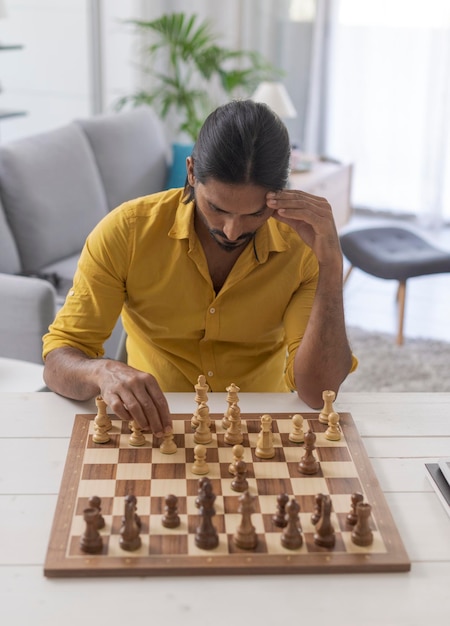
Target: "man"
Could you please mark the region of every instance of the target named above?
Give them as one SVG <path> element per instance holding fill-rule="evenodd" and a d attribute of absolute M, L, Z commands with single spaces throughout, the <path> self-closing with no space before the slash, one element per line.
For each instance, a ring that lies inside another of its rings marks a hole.
<path fill-rule="evenodd" d="M 71 289 L 65 303 L 44 339 L 45 381 L 49 388 L 60 394 L 81 401 L 100 394 L 115 413 L 124 420 L 135 419 L 143 429 L 149 429 L 159 436 L 172 427 L 164 391 L 191 391 L 200 373 L 205 375 L 212 391 L 224 391 L 231 381 L 237 383 L 243 392 L 296 390 L 300 398 L 313 407 L 321 406 L 323 389 L 337 390 L 354 365 L 346 336 L 342 296 L 342 256 L 331 208 L 326 200 L 297 190 L 286 190 L 289 168 L 289 139 L 285 126 L 267 106 L 250 101 L 235 101 L 219 108 L 206 119 L 188 163 L 186 189 L 171 190 L 124 203 L 103 219 L 87 239 Z M 128 364 L 103 358 L 103 346 L 121 313 L 127 336 Z"/>

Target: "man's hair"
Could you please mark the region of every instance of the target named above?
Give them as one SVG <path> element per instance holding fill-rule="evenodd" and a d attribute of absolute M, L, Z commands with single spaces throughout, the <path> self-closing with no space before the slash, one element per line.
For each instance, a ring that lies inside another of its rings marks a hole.
<path fill-rule="evenodd" d="M 279 190 L 286 186 L 289 173 L 290 145 L 288 132 L 282 121 L 267 105 L 249 100 L 231 102 L 219 107 L 208 116 L 200 131 L 192 153 L 195 179 L 204 184 L 210 179 L 225 183 L 236 184 L 251 184 L 264 187 L 271 190 Z M 194 199 L 194 190 L 186 181 L 185 192 L 185 203 Z"/>

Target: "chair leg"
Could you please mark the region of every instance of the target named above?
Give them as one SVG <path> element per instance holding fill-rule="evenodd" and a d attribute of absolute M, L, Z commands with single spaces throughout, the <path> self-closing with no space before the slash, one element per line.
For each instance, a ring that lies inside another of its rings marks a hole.
<path fill-rule="evenodd" d="M 398 346 L 403 345 L 403 339 L 404 317 L 405 310 L 406 290 L 406 280 L 401 282 L 400 280 L 397 293 L 398 309 L 398 313 L 399 317 L 398 322 L 398 333 L 396 342 Z"/>
<path fill-rule="evenodd" d="M 351 273 L 353 269 L 353 267 L 354 266 L 350 265 L 347 271 L 344 276 L 343 280 L 343 284 L 344 286 Z"/>

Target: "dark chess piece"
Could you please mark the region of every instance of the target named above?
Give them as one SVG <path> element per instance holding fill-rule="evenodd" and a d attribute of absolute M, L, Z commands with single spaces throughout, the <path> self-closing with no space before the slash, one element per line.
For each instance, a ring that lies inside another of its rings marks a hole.
<path fill-rule="evenodd" d="M 199 511 L 200 523 L 196 530 L 195 539 L 195 545 L 200 548 L 207 550 L 216 548 L 219 542 L 218 534 L 212 522 L 212 518 L 215 514 L 214 503 L 216 497 L 212 489 L 212 485 L 208 477 L 204 477 L 199 480 L 199 492 L 195 503 Z"/>
<path fill-rule="evenodd" d="M 89 500 L 89 507 L 98 509 L 99 514 L 97 524 L 98 522 L 98 527 L 97 525 L 98 530 L 103 529 L 105 526 L 105 521 L 101 513 L 101 501 L 100 497 L 96 496 L 92 496 Z"/>
<path fill-rule="evenodd" d="M 289 497 L 285 492 L 277 496 L 277 506 L 276 513 L 273 515 L 272 520 L 275 526 L 282 528 L 286 527 L 288 523 L 286 515 L 286 506 L 289 501 Z"/>
<path fill-rule="evenodd" d="M 359 546 L 363 546 L 363 547 L 371 545 L 373 541 L 373 533 L 369 524 L 369 520 L 371 513 L 371 505 L 367 503 L 361 502 L 358 503 L 356 508 L 357 518 L 357 522 L 351 534 L 352 542 Z"/>
<path fill-rule="evenodd" d="M 364 497 L 362 493 L 356 492 L 351 495 L 351 508 L 346 518 L 348 524 L 354 526 L 357 522 L 358 518 L 357 515 L 357 511 L 356 511 L 358 503 L 363 502 Z"/>
<path fill-rule="evenodd" d="M 119 542 L 121 548 L 127 551 L 135 551 L 141 546 L 140 529 L 140 523 L 136 520 L 138 519 L 136 512 L 136 500 L 135 496 L 127 496 L 125 499 L 125 510 L 123 520 L 123 524 L 119 532 L 121 536 Z"/>
<path fill-rule="evenodd" d="M 248 490 L 248 482 L 246 478 L 247 472 L 247 467 L 245 461 L 239 460 L 235 465 L 236 474 L 234 478 L 231 483 L 231 487 L 234 491 L 242 493 Z"/>
<path fill-rule="evenodd" d="M 254 511 L 254 503 L 255 497 L 250 495 L 249 491 L 247 491 L 239 497 L 239 505 L 238 512 L 242 514 L 241 522 L 232 538 L 236 546 L 242 549 L 250 550 L 256 548 L 258 540 L 255 528 L 251 521 L 251 516 Z"/>
<path fill-rule="evenodd" d="M 180 524 L 180 518 L 178 514 L 178 499 L 176 495 L 170 494 L 165 499 L 165 513 L 162 518 L 161 523 L 166 528 L 177 528 Z"/>
<path fill-rule="evenodd" d="M 313 514 L 311 516 L 311 524 L 316 525 L 320 519 L 324 494 L 320 493 L 315 496 L 315 505 Z"/>
<path fill-rule="evenodd" d="M 301 532 L 300 520 L 299 515 L 300 507 L 295 498 L 292 498 L 286 507 L 286 511 L 288 520 L 287 525 L 281 536 L 281 542 L 282 546 L 288 549 L 293 550 L 300 548 L 303 542 L 303 538 Z"/>
<path fill-rule="evenodd" d="M 134 507 L 134 511 L 135 521 L 140 530 L 141 529 L 142 523 L 140 518 L 136 511 L 137 511 L 137 499 L 135 495 L 133 494 L 128 494 L 125 498 L 125 502 L 128 502 L 130 505 L 130 507 Z M 125 522 L 125 516 L 123 516 L 122 519 L 122 524 L 126 523 Z"/>
<path fill-rule="evenodd" d="M 83 512 L 83 518 L 86 523 L 86 527 L 84 532 L 80 539 L 80 548 L 83 552 L 91 554 L 96 554 L 101 552 L 103 548 L 103 541 L 98 529 L 98 522 L 99 510 L 96 508 L 86 508 Z"/>
<path fill-rule="evenodd" d="M 313 452 L 315 449 L 316 434 L 310 430 L 305 433 L 305 441 L 304 445 L 305 453 L 299 463 L 298 467 L 300 472 L 307 475 L 314 474 L 318 472 L 320 468 L 320 464 L 316 459 Z"/>
<path fill-rule="evenodd" d="M 329 495 L 324 495 L 322 502 L 321 516 L 316 526 L 316 530 L 314 534 L 314 543 L 319 546 L 330 548 L 334 547 L 336 539 L 334 529 L 331 520 L 332 503 Z"/>

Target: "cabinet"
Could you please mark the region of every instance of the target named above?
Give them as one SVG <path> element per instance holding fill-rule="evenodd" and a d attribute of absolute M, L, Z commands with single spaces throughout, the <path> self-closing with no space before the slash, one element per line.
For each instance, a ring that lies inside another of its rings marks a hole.
<path fill-rule="evenodd" d="M 19 110 L 5 109 L 0 106 L 0 120 L 6 119 L 8 118 L 26 115 L 26 111 Z M 0 45 L 0 52 L 23 49 L 22 45 L 15 44 L 9 45 Z M 1 92 L 1 85 L 0 87 L 0 94 Z"/>
<path fill-rule="evenodd" d="M 289 180 L 290 188 L 304 191 L 311 194 L 326 198 L 330 204 L 332 208 L 337 228 L 339 230 L 349 221 L 351 214 L 351 206 L 350 197 L 351 193 L 352 165 L 333 162 L 333 161 L 318 160 L 312 162 L 309 170 L 300 172 L 292 171 Z"/>

